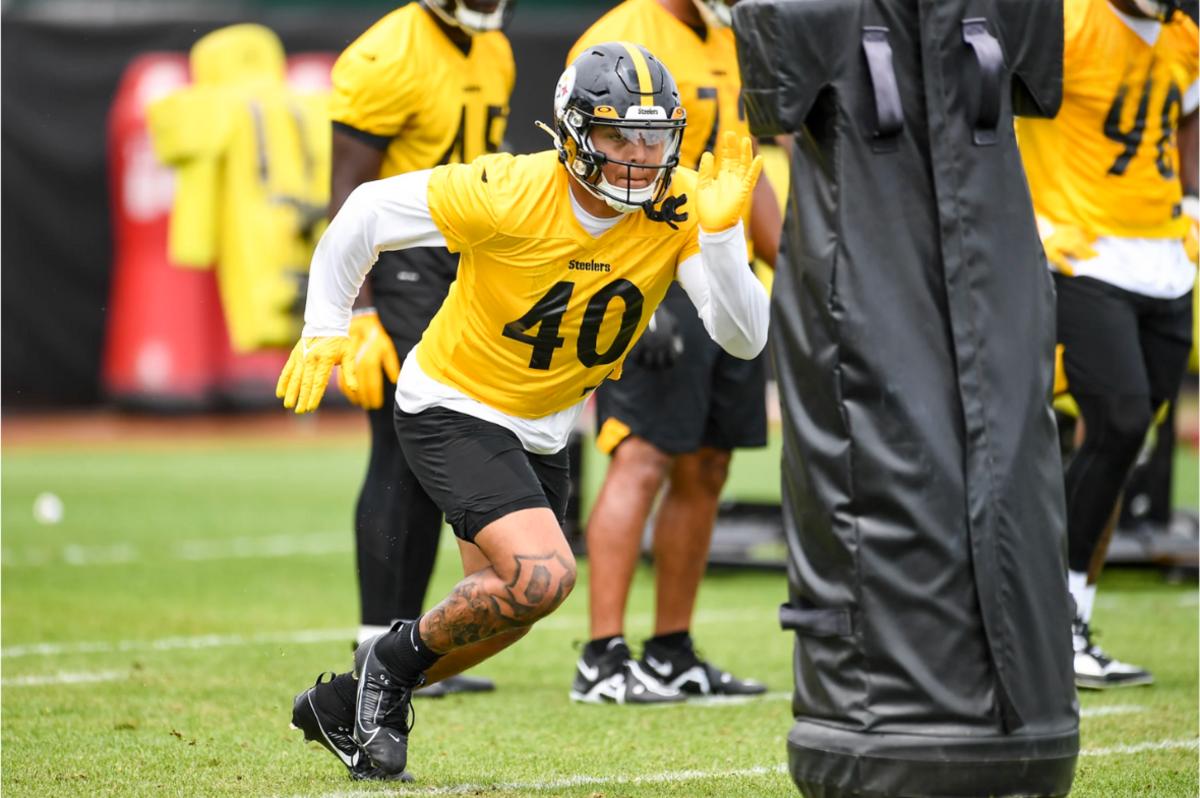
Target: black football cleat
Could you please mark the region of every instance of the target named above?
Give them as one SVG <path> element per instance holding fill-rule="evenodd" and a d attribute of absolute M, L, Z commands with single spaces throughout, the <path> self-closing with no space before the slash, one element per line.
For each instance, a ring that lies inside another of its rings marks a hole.
<path fill-rule="evenodd" d="M 672 646 L 649 640 L 645 642 L 642 660 L 644 667 L 668 686 L 689 695 L 706 696 L 749 696 L 762 694 L 767 691 L 766 685 L 751 679 L 741 679 L 700 658 L 689 637 L 681 644 Z"/>
<path fill-rule="evenodd" d="M 414 680 L 401 679 L 384 665 L 376 653 L 376 647 L 381 635 L 365 642 L 356 649 L 354 674 L 358 681 L 353 736 L 375 767 L 388 774 L 404 772 L 407 762 L 407 740 L 415 718 L 412 707 L 413 692 L 423 684 L 424 676 L 419 673 Z"/>
<path fill-rule="evenodd" d="M 368 781 L 412 781 L 413 777 L 406 771 L 394 774 L 387 774 L 374 767 L 352 736 L 354 706 L 344 701 L 331 684 L 334 674 L 324 673 L 319 675 L 314 685 L 298 694 L 294 699 L 291 723 L 291 727 L 303 732 L 305 740 L 318 742 L 333 754 L 347 768 L 350 779 Z"/>

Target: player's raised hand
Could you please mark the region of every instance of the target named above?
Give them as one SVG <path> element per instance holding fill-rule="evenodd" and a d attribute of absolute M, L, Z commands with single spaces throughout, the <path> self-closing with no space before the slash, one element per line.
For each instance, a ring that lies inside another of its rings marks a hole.
<path fill-rule="evenodd" d="M 732 131 L 726 131 L 719 141 L 717 158 L 710 152 L 704 153 L 699 164 L 697 190 L 697 209 L 700 227 L 706 233 L 716 233 L 729 229 L 737 223 L 751 200 L 752 192 L 762 168 L 763 157 L 754 155 L 751 139 L 747 136 L 739 136 Z"/>
<path fill-rule="evenodd" d="M 349 331 L 353 364 L 351 368 L 343 366 L 338 372 L 338 387 L 353 404 L 368 410 L 382 408 L 384 400 L 384 374 L 394 383 L 399 377 L 400 365 L 396 349 L 380 321 L 377 312 L 372 310 L 357 312 L 352 319 Z M 353 376 L 357 387 L 352 388 L 349 381 Z"/>
<path fill-rule="evenodd" d="M 297 414 L 314 410 L 318 407 L 324 394 L 333 367 L 338 364 L 347 372 L 346 377 L 350 391 L 358 392 L 358 384 L 353 372 L 353 348 L 349 336 L 303 337 L 294 347 L 277 383 L 276 396 L 283 399 L 285 408 L 294 408 Z"/>

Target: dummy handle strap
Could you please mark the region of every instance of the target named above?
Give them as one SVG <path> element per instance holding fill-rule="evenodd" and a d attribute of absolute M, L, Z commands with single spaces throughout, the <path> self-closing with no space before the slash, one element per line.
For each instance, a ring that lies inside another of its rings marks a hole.
<path fill-rule="evenodd" d="M 874 149 L 879 150 L 894 149 L 894 140 L 903 128 L 903 111 L 892 59 L 892 50 L 888 38 L 888 28 L 881 26 L 864 26 L 862 32 L 862 46 L 867 62 L 873 93 L 876 116 L 876 127 L 872 135 L 875 142 Z"/>
<path fill-rule="evenodd" d="M 996 143 L 1001 101 L 1001 76 L 1003 65 L 1003 55 L 998 41 L 987 29 L 987 20 L 983 18 L 970 18 L 962 20 L 962 31 L 963 41 L 972 48 L 978 67 L 978 92 L 975 99 L 976 114 L 973 137 L 975 145 L 991 145 Z"/>

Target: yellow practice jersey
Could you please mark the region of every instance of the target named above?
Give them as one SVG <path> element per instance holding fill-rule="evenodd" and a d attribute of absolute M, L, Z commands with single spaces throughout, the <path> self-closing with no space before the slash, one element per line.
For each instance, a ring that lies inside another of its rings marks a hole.
<path fill-rule="evenodd" d="M 345 125 L 385 151 L 380 178 L 449 163 L 465 162 L 501 148 L 508 112 L 508 104 L 515 78 L 515 66 L 509 42 L 501 31 L 472 36 L 469 53 L 465 54 L 442 31 L 428 12 L 415 2 L 387 14 L 347 48 L 338 59 L 331 74 L 334 86 L 330 115 L 335 125 Z"/>
<path fill-rule="evenodd" d="M 1198 46 L 1196 25 L 1182 13 L 1176 13 L 1171 23 L 1162 25 L 1154 44 L 1149 44 L 1104 0 L 1064 0 L 1064 63 L 1062 108 L 1053 120 L 1022 118 L 1017 121 L 1018 139 L 1037 213 L 1056 223 L 1076 226 L 1092 234 L 1134 238 L 1182 238 L 1188 226 L 1180 211 L 1181 190 L 1175 132 L 1187 92 L 1197 80 Z"/>
<path fill-rule="evenodd" d="M 675 276 L 678 263 L 699 252 L 695 211 L 675 229 L 638 213 L 627 214 L 597 239 L 580 227 L 568 197 L 568 176 L 552 150 L 527 156 L 487 155 L 465 165 L 443 166 L 432 171 L 428 191 L 429 213 L 453 252 L 460 252 L 459 272 L 442 307 L 427 328 L 415 353 L 421 368 L 434 379 L 500 411 L 518 417 L 539 418 L 575 405 L 607 378 L 617 378 L 626 353 L 642 333 Z M 669 195 L 686 194 L 693 203 L 696 173 L 680 168 L 675 173 Z"/>
<path fill-rule="evenodd" d="M 656 0 L 626 0 L 596 21 L 577 41 L 569 54 L 567 63 L 571 63 L 589 46 L 611 41 L 628 41 L 643 45 L 667 67 L 676 82 L 687 117 L 680 154 L 680 164 L 695 169 L 703 152 L 713 150 L 720 134 L 727 130 L 735 131 L 739 137 L 749 135 L 749 129 L 740 105 L 741 82 L 733 29 L 710 29 L 702 36 L 669 12 Z M 749 239 L 749 208 L 744 218 L 746 234 Z"/>

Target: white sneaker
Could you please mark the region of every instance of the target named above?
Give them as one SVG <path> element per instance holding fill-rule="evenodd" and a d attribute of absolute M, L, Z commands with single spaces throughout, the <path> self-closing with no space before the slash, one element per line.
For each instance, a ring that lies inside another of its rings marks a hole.
<path fill-rule="evenodd" d="M 665 684 L 633 658 L 627 645 L 622 638 L 615 638 L 604 653 L 592 659 L 585 648 L 577 664 L 575 676 L 569 695 L 574 702 L 598 704 L 607 703 L 643 705 L 678 703 L 687 699 L 682 692 Z"/>
<path fill-rule="evenodd" d="M 1074 670 L 1076 687 L 1086 689 L 1105 689 L 1153 684 L 1154 679 L 1151 673 L 1139 667 L 1116 660 L 1109 656 L 1098 646 L 1092 643 L 1089 625 L 1077 617 L 1072 623 L 1072 637 L 1074 649 Z"/>

